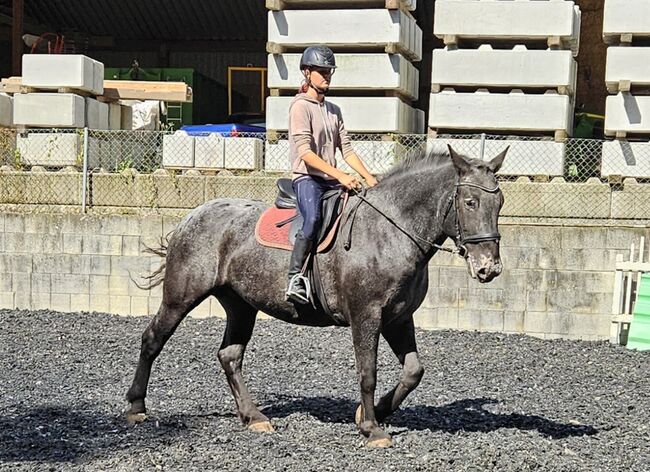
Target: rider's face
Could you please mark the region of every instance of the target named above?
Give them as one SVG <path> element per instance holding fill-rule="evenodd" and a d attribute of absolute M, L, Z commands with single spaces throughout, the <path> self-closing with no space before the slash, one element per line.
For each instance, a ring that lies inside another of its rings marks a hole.
<path fill-rule="evenodd" d="M 310 79 L 312 84 L 317 87 L 323 89 L 328 89 L 330 85 L 330 82 L 333 71 L 333 69 L 325 68 L 312 68 L 310 71 Z"/>

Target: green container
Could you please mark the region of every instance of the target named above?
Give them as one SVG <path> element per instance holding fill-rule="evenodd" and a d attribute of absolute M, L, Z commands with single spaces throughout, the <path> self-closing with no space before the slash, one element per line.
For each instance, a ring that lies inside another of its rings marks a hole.
<path fill-rule="evenodd" d="M 132 68 L 114 68 L 106 67 L 105 72 L 105 79 L 114 80 L 135 80 L 185 82 L 193 90 L 193 103 L 183 103 L 167 102 L 168 113 L 167 122 L 173 124 L 175 129 L 179 129 L 182 125 L 201 124 L 213 124 L 224 123 L 228 121 L 228 99 L 226 86 L 201 74 L 190 68 L 139 68 L 136 80 Z"/>
<path fill-rule="evenodd" d="M 642 274 L 638 289 L 638 296 L 629 330 L 627 348 L 643 351 L 650 350 L 650 274 Z"/>

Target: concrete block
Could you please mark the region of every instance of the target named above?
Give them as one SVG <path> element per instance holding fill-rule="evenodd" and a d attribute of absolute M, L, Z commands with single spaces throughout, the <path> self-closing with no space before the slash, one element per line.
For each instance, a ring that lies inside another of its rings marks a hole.
<path fill-rule="evenodd" d="M 51 304 L 50 309 L 61 312 L 70 312 L 71 298 L 70 294 L 64 294 L 53 293 L 51 296 Z"/>
<path fill-rule="evenodd" d="M 290 172 L 291 168 L 289 144 L 289 140 L 283 139 L 274 143 L 266 141 L 265 145 L 264 162 L 264 170 L 268 172 Z"/>
<path fill-rule="evenodd" d="M 83 96 L 67 93 L 32 93 L 28 94 L 14 94 L 14 110 L 13 121 L 15 125 L 21 125 L 39 127 L 62 127 L 83 128 L 85 124 L 85 101 Z"/>
<path fill-rule="evenodd" d="M 110 293 L 109 276 L 107 275 L 89 275 L 89 292 L 94 295 L 107 295 Z"/>
<path fill-rule="evenodd" d="M 520 216 L 594 218 L 610 218 L 610 199 L 613 195 L 607 183 L 561 183 L 503 182 L 501 188 L 504 194 L 505 203 L 499 216 Z"/>
<path fill-rule="evenodd" d="M 446 36 L 483 40 L 545 40 L 556 36 L 577 55 L 580 35 L 580 9 L 571 1 L 510 1 L 488 0 L 477 1 L 473 0 L 439 0 L 435 3 L 434 24 L 434 34 L 442 39 Z"/>
<path fill-rule="evenodd" d="M 214 133 L 207 136 L 196 136 L 194 139 L 194 166 L 203 169 L 220 169 L 225 167 L 225 160 L 224 151 L 226 138 L 225 138 L 220 134 Z"/>
<path fill-rule="evenodd" d="M 121 250 L 122 241 L 120 236 L 115 235 L 87 234 L 83 234 L 83 254 L 110 255 L 120 256 Z"/>
<path fill-rule="evenodd" d="M 125 315 L 129 315 L 131 311 L 131 301 L 129 296 L 120 296 L 122 295 L 114 296 L 108 296 L 109 302 L 109 313 L 114 314 Z"/>
<path fill-rule="evenodd" d="M 480 310 L 476 309 L 458 309 L 458 329 L 463 330 L 470 330 L 474 331 L 480 329 L 480 323 L 481 315 Z"/>
<path fill-rule="evenodd" d="M 570 97 L 548 92 L 542 95 L 512 92 L 507 94 L 479 92 L 471 93 L 457 93 L 451 90 L 431 94 L 430 99 L 429 127 L 438 129 L 521 131 L 563 131 L 570 135 L 572 131 L 572 121 L 573 106 Z"/>
<path fill-rule="evenodd" d="M 6 94 L 0 92 L 0 127 L 13 127 L 13 98 Z"/>
<path fill-rule="evenodd" d="M 205 179 L 205 196 L 203 201 L 207 201 L 216 198 L 248 198 L 265 202 L 270 203 L 274 202 L 277 195 L 276 177 L 257 177 L 253 178 L 239 177 L 220 177 L 216 176 Z"/>
<path fill-rule="evenodd" d="M 348 10 L 299 10 L 269 11 L 268 16 L 268 41 L 286 47 L 300 49 L 313 44 L 326 44 L 334 49 L 351 48 L 384 48 L 388 45 L 394 45 L 411 60 L 420 61 L 422 56 L 422 43 L 414 43 L 418 36 L 411 31 L 419 29 L 413 17 L 398 10 L 376 9 L 350 9 Z"/>
<path fill-rule="evenodd" d="M 87 97 L 85 98 L 86 104 L 86 126 L 91 129 L 100 130 L 105 130 L 109 129 L 109 105 L 106 103 L 100 102 L 92 98 Z"/>
<path fill-rule="evenodd" d="M 562 142 L 530 140 L 507 139 L 509 140 L 485 140 L 483 160 L 491 160 L 508 146 L 510 148 L 498 175 L 526 175 L 530 176 L 537 175 L 562 176 L 564 172 L 566 149 L 566 144 Z M 438 139 L 427 139 L 427 150 L 444 154 L 448 154 L 447 144 L 450 144 L 456 151 L 473 158 L 480 158 L 480 151 L 481 143 L 479 139 Z"/>
<path fill-rule="evenodd" d="M 601 314 L 596 313 L 592 314 L 570 314 L 568 335 L 574 334 L 581 337 L 592 336 L 596 336 L 600 339 L 606 339 L 609 335 L 609 331 L 611 323 L 611 315 L 606 314 L 606 311 Z"/>
<path fill-rule="evenodd" d="M 524 321 L 525 311 L 504 311 L 504 325 L 503 330 L 507 333 L 524 333 Z"/>
<path fill-rule="evenodd" d="M 502 332 L 504 329 L 504 311 L 500 310 L 480 310 L 480 315 L 479 328 L 481 331 L 492 332 Z"/>
<path fill-rule="evenodd" d="M 627 81 L 631 85 L 637 85 L 646 86 L 650 85 L 650 47 L 607 47 L 607 54 L 605 82 L 609 91 L 615 93 L 619 91 L 619 86 L 621 81 Z"/>
<path fill-rule="evenodd" d="M 334 91 L 339 90 L 393 90 L 415 100 L 418 98 L 418 71 L 404 56 L 397 54 L 373 53 L 340 53 L 336 55 L 337 68 L 330 89 Z M 303 79 L 299 66 L 301 54 L 279 54 L 268 56 L 268 88 L 273 89 L 296 89 Z"/>
<path fill-rule="evenodd" d="M 408 149 L 403 144 L 393 141 L 352 141 L 352 146 L 355 152 L 361 159 L 370 173 L 375 174 L 381 174 L 386 172 L 397 162 L 406 156 Z M 337 158 L 337 166 L 347 172 L 352 172 L 352 170 L 343 159 L 341 153 L 337 150 L 336 156 Z"/>
<path fill-rule="evenodd" d="M 451 308 L 439 308 L 438 311 L 438 327 L 442 329 L 458 329 L 459 325 L 459 314 L 457 309 Z"/>
<path fill-rule="evenodd" d="M 109 295 L 91 293 L 89 297 L 89 309 L 92 311 L 107 313 L 110 311 L 110 300 Z"/>
<path fill-rule="evenodd" d="M 434 49 L 432 67 L 432 85 L 441 87 L 446 86 L 471 86 L 524 88 L 528 87 L 543 88 L 564 88 L 569 91 L 575 91 L 577 64 L 570 51 L 556 50 L 529 50 L 524 46 L 517 46 L 511 50 L 493 49 L 488 45 L 483 45 L 476 49 Z"/>
<path fill-rule="evenodd" d="M 340 107 L 345 121 L 345 126 L 348 131 L 364 133 L 422 133 L 424 129 L 415 129 L 420 120 L 415 109 L 406 104 L 398 98 L 394 97 L 331 97 L 327 99 Z M 288 130 L 288 111 L 292 97 L 267 97 L 267 111 L 266 120 L 267 128 L 273 130 Z"/>
<path fill-rule="evenodd" d="M 361 6 L 364 8 L 383 8 L 387 5 L 386 0 L 326 0 L 282 0 L 283 8 L 290 9 L 307 9 L 330 8 L 336 8 L 354 6 Z M 403 7 L 410 11 L 415 11 L 417 4 L 417 0 L 401 0 L 400 3 Z"/>
<path fill-rule="evenodd" d="M 614 175 L 625 177 L 633 177 L 646 178 L 650 177 L 650 142 L 630 142 L 626 140 L 615 140 L 613 141 L 603 141 L 602 147 L 601 176 L 606 177 Z"/>
<path fill-rule="evenodd" d="M 144 297 L 132 296 L 131 299 L 131 303 L 130 314 L 138 316 L 146 315 L 150 314 L 149 307 L 149 297 Z"/>
<path fill-rule="evenodd" d="M 89 293 L 90 286 L 89 277 L 87 274 L 51 274 L 51 291 L 54 293 L 68 294 L 75 293 Z"/>
<path fill-rule="evenodd" d="M 603 35 L 607 41 L 618 42 L 621 34 L 631 34 L 644 37 L 650 36 L 650 8 L 650 4 L 645 1 L 613 0 L 605 0 L 604 4 L 603 25 Z"/>
<path fill-rule="evenodd" d="M 22 60 L 22 82 L 24 86 L 46 89 L 72 88 L 85 91 L 100 96 L 103 92 L 103 84 L 104 68 L 103 64 L 83 55 L 71 54 L 24 54 Z"/>
<path fill-rule="evenodd" d="M 210 298 L 207 298 L 196 307 L 190 312 L 190 316 L 194 318 L 206 318 L 211 316 L 210 310 L 211 302 Z"/>
<path fill-rule="evenodd" d="M 25 165 L 32 166 L 37 165 L 49 167 L 52 166 L 81 166 L 83 159 L 83 137 L 77 133 L 36 133 L 32 132 L 25 136 L 17 136 L 17 150 L 21 160 Z"/>
<path fill-rule="evenodd" d="M 611 217 L 625 219 L 646 219 L 650 218 L 650 212 L 647 205 L 639 203 L 650 201 L 650 186 L 646 184 L 631 183 L 627 182 L 624 186 L 622 191 L 611 192 Z M 629 248 L 629 242 L 626 247 Z"/>
<path fill-rule="evenodd" d="M 14 309 L 15 307 L 14 297 L 14 293 L 12 292 L 0 292 L 0 309 Z"/>
<path fill-rule="evenodd" d="M 650 134 L 650 96 L 635 96 L 628 92 L 620 92 L 616 95 L 606 97 L 605 134 L 610 136 L 620 132 L 632 134 L 637 133 Z"/>
<path fill-rule="evenodd" d="M 90 307 L 90 294 L 70 294 L 70 312 L 76 312 L 89 311 Z"/>
<path fill-rule="evenodd" d="M 547 312 L 539 312 L 527 311 L 524 316 L 524 331 L 528 334 L 551 333 L 551 321 Z"/>
<path fill-rule="evenodd" d="M 108 129 L 113 130 L 121 130 L 121 124 L 122 106 L 118 103 L 108 103 Z"/>
<path fill-rule="evenodd" d="M 12 290 L 12 274 L 10 273 L 3 273 L 1 274 L 0 275 L 0 292 L 11 292 Z"/>
<path fill-rule="evenodd" d="M 29 261 L 29 266 L 34 273 L 55 274 L 68 274 L 72 273 L 72 259 L 77 256 L 57 254 L 34 254 Z M 2 262 L 0 259 L 0 267 L 2 266 Z M 12 270 L 12 272 L 16 272 L 16 270 Z"/>
<path fill-rule="evenodd" d="M 436 329 L 438 326 L 438 309 L 434 308 L 428 308 L 420 307 L 413 315 L 415 326 L 422 329 Z"/>
<path fill-rule="evenodd" d="M 228 169 L 262 169 L 263 144 L 263 140 L 258 138 L 246 137 L 235 137 L 225 139 L 224 146 L 224 167 Z"/>
<path fill-rule="evenodd" d="M 121 122 L 120 129 L 125 130 L 133 130 L 133 111 L 131 106 L 121 105 Z"/>
<path fill-rule="evenodd" d="M 38 310 L 47 310 L 51 309 L 51 295 L 48 291 L 48 293 L 31 293 L 31 309 Z"/>
<path fill-rule="evenodd" d="M 190 136 L 183 132 L 179 132 L 172 135 L 163 135 L 163 156 L 162 161 L 163 167 L 178 168 L 189 168 L 194 167 L 195 159 L 195 144 L 194 137 Z"/>

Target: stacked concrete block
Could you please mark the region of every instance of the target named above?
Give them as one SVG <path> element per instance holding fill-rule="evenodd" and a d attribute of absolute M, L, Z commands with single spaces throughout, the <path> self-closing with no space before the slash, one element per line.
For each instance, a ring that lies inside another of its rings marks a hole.
<path fill-rule="evenodd" d="M 0 94 L 0 127 L 11 127 L 13 124 L 13 99 L 11 96 L 1 93 Z"/>
<path fill-rule="evenodd" d="M 214 133 L 207 136 L 196 136 L 194 139 L 195 144 L 194 151 L 194 167 L 201 169 L 221 169 L 225 167 L 225 160 L 224 155 L 226 138 L 225 138 L 220 134 Z"/>
<path fill-rule="evenodd" d="M 14 101 L 13 120 L 15 125 L 38 127 L 59 127 L 82 128 L 86 125 L 85 106 L 85 97 L 70 93 L 30 93 L 28 94 L 14 94 Z"/>
<path fill-rule="evenodd" d="M 83 157 L 83 143 L 80 135 L 76 133 L 46 133 L 34 132 L 23 136 L 18 136 L 16 149 L 21 163 L 28 166 L 37 165 L 49 167 L 72 166 L 79 166 Z"/>
<path fill-rule="evenodd" d="M 438 0 L 435 5 L 434 34 L 445 42 L 446 48 L 433 51 L 432 90 L 428 125 L 436 135 L 442 132 L 455 134 L 498 133 L 554 136 L 557 143 L 538 141 L 511 141 L 515 157 L 502 173 L 516 175 L 562 175 L 564 163 L 564 145 L 560 142 L 572 134 L 574 101 L 577 75 L 576 57 L 579 47 L 580 11 L 573 1 L 555 0 L 519 0 L 511 1 L 489 0 Z M 550 154 L 553 158 L 543 163 Z"/>
<path fill-rule="evenodd" d="M 345 126 L 348 131 L 359 133 L 399 133 L 403 134 L 421 131 L 417 128 L 422 125 L 424 120 L 422 111 L 405 104 L 400 98 L 394 97 L 328 97 L 328 101 L 340 107 L 345 120 Z M 288 130 L 288 112 L 292 97 L 269 97 L 267 101 L 266 120 L 267 128 L 274 130 Z"/>
<path fill-rule="evenodd" d="M 242 169 L 253 170 L 262 168 L 263 152 L 263 140 L 258 138 L 246 137 L 239 137 L 235 138 L 228 138 L 224 140 L 224 167 L 230 169 Z"/>
<path fill-rule="evenodd" d="M 267 99 L 267 130 L 287 131 L 289 95 L 295 95 L 303 79 L 299 66 L 301 53 L 308 45 L 325 44 L 334 50 L 337 60 L 337 70 L 332 80 L 329 100 L 341 106 L 348 131 L 359 133 L 422 133 L 424 129 L 424 114 L 411 106 L 411 102 L 418 99 L 419 73 L 411 62 L 422 60 L 422 33 L 409 11 L 416 9 L 416 0 L 337 0 L 330 2 L 307 0 L 267 0 L 267 7 L 272 10 L 268 14 L 268 85 L 272 96 Z M 266 165 L 276 166 L 272 157 Z M 337 92 L 344 92 L 345 96 L 337 96 Z"/>
<path fill-rule="evenodd" d="M 56 90 L 66 88 L 87 92 L 94 95 L 101 95 L 103 91 L 104 67 L 102 63 L 85 56 L 65 54 L 60 55 L 52 54 L 31 54 L 23 56 L 22 85 L 42 89 Z"/>
<path fill-rule="evenodd" d="M 610 95 L 606 100 L 605 125 L 605 135 L 615 136 L 622 141 L 604 143 L 602 150 L 602 161 L 601 174 L 605 177 L 616 176 L 650 178 L 650 158 L 647 140 L 650 135 L 650 120 L 647 115 L 650 111 L 650 65 L 650 47 L 646 47 L 650 36 L 650 1 L 641 1 L 606 0 L 604 6 L 603 37 L 608 46 L 606 68 L 606 85 Z M 644 142 L 634 143 L 627 142 L 628 134 Z"/>
<path fill-rule="evenodd" d="M 181 169 L 186 169 L 194 167 L 195 161 L 195 141 L 193 136 L 190 136 L 183 132 L 177 132 L 171 135 L 167 135 L 163 136 L 163 142 L 162 163 L 164 168 Z"/>
<path fill-rule="evenodd" d="M 85 112 L 86 126 L 91 129 L 96 130 L 104 130 L 109 129 L 109 104 L 101 102 L 89 97 L 85 97 Z"/>

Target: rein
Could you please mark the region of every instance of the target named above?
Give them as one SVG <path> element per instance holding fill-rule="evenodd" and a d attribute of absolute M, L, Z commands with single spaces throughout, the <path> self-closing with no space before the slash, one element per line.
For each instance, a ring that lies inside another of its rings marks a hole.
<path fill-rule="evenodd" d="M 361 199 L 351 210 L 346 221 L 352 219 L 348 228 L 348 233 L 344 247 L 348 251 L 351 246 L 352 227 L 356 218 L 356 213 L 362 202 L 367 204 L 403 233 L 416 244 L 420 250 L 424 251 L 417 242 L 418 241 L 425 243 L 437 249 L 464 257 L 467 255 L 466 243 L 476 243 L 488 241 L 500 241 L 500 236 L 499 232 L 481 233 L 464 237 L 463 231 L 460 225 L 457 202 L 458 196 L 458 189 L 463 186 L 477 188 L 488 193 L 496 193 L 499 189 L 498 181 L 495 187 L 487 187 L 473 182 L 456 180 L 453 194 L 449 196 L 446 210 L 443 218 L 446 219 L 453 206 L 455 214 L 456 238 L 454 240 L 456 247 L 452 249 L 438 244 L 414 234 L 410 233 L 400 225 L 392 218 L 368 200 L 365 196 L 367 192 L 366 187 L 361 191 L 350 190 L 349 192 Z"/>

